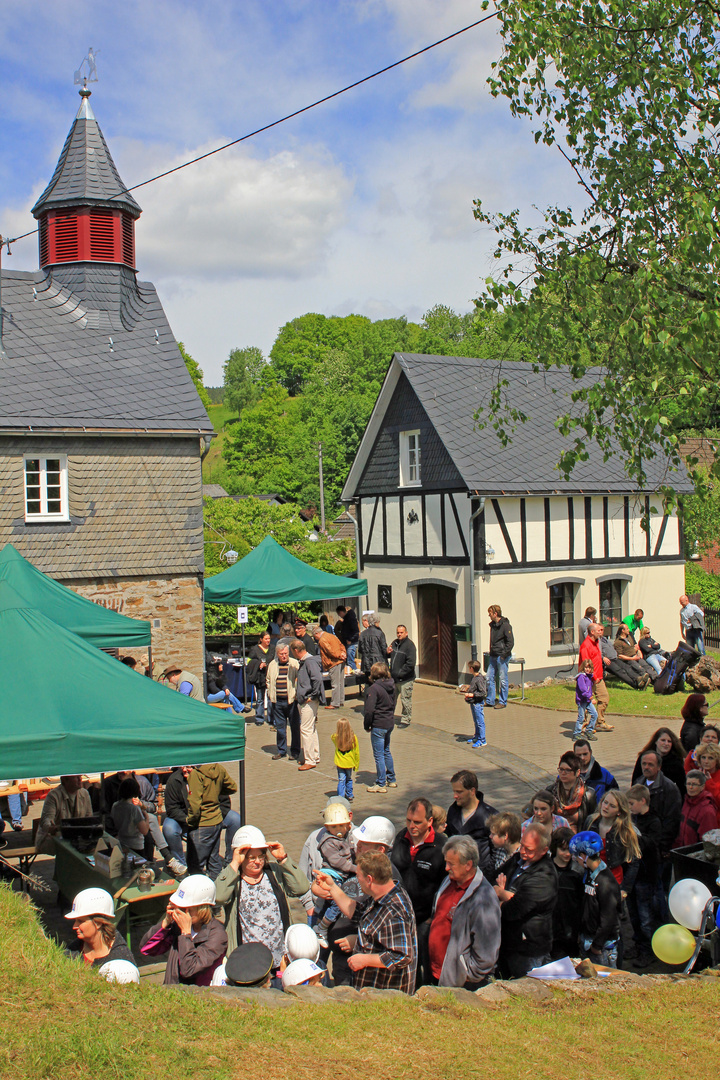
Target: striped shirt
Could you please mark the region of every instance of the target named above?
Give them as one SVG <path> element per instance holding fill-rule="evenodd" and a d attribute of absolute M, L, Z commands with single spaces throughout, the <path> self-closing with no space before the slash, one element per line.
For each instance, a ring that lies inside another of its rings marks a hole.
<path fill-rule="evenodd" d="M 379 955 L 385 967 L 381 968 L 365 968 L 354 972 L 354 988 L 370 987 L 380 989 L 397 989 L 409 994 L 415 993 L 417 958 L 417 942 L 415 918 L 411 901 L 401 885 L 396 884 L 390 892 L 376 900 L 372 900 L 363 908 L 359 918 L 356 952 Z"/>
<path fill-rule="evenodd" d="M 287 701 L 288 693 L 288 664 L 282 665 L 278 663 L 278 672 L 275 685 L 276 691 L 276 700 L 282 700 Z"/>

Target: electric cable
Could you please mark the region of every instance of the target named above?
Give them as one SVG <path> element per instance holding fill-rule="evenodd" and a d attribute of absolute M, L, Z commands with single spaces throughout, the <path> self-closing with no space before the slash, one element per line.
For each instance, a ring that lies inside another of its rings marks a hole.
<path fill-rule="evenodd" d="M 117 198 L 173 174 L 286 122 L 376 78 L 498 16 L 498 12 L 493 12 L 458 30 L 352 83 L 282 117 L 205 153 L 132 186 L 124 188 L 110 198 Z M 38 233 L 38 228 L 11 239 L 1 237 L 0 244 L 9 245 Z"/>

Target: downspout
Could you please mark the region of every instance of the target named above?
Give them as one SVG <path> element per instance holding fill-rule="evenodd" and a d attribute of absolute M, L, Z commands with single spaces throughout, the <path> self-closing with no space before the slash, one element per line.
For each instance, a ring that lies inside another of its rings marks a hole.
<path fill-rule="evenodd" d="M 475 520 L 483 513 L 485 504 L 485 497 L 481 497 L 476 511 L 471 514 L 469 522 L 469 548 L 470 570 L 470 610 L 471 632 L 471 660 L 478 660 L 476 613 L 475 590 Z"/>

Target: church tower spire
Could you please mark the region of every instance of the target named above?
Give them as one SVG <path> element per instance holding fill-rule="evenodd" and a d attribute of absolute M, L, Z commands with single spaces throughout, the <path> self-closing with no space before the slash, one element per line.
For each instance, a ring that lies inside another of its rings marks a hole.
<path fill-rule="evenodd" d="M 67 137 L 51 181 L 32 209 L 33 216 L 39 221 L 40 268 L 70 263 L 104 263 L 119 264 L 135 270 L 135 248 L 134 225 L 141 212 L 140 207 L 122 182 L 89 102 L 91 91 L 85 86 L 80 91 L 81 105 Z"/>

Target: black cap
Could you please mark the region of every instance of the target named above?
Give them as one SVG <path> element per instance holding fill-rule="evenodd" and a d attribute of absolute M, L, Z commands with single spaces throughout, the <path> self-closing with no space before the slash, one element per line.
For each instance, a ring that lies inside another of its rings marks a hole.
<path fill-rule="evenodd" d="M 270 949 L 262 943 L 252 942 L 237 947 L 225 960 L 225 974 L 228 985 L 245 986 L 252 986 L 260 984 L 267 978 L 273 966 L 273 955 Z"/>

